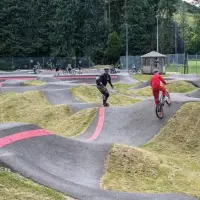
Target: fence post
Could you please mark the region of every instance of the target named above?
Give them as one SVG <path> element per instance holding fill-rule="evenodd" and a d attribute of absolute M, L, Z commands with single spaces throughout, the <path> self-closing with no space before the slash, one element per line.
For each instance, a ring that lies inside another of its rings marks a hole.
<path fill-rule="evenodd" d="M 45 69 L 44 61 L 44 57 L 42 57 L 43 59 L 43 69 Z"/>
<path fill-rule="evenodd" d="M 176 56 L 175 60 L 176 58 L 176 71 L 177 73 L 179 69 L 178 68 L 178 54 L 176 52 L 175 58 Z"/>
<path fill-rule="evenodd" d="M 196 53 L 196 74 L 198 74 L 197 67 L 197 63 L 198 57 Z"/>
<path fill-rule="evenodd" d="M 13 70 L 13 65 L 14 61 L 13 60 L 13 56 L 12 59 L 12 68 Z"/>

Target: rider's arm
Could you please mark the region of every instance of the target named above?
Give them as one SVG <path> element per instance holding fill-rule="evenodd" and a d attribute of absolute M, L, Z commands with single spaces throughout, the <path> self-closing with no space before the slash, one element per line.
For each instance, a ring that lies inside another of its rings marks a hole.
<path fill-rule="evenodd" d="M 161 82 L 166 85 L 167 84 L 163 77 L 160 75 L 159 77 Z"/>
<path fill-rule="evenodd" d="M 152 77 L 150 80 L 150 85 L 152 88 Z"/>
<path fill-rule="evenodd" d="M 97 77 L 96 76 L 96 81 L 97 85 L 103 85 L 102 80 L 103 79 L 102 75 Z"/>

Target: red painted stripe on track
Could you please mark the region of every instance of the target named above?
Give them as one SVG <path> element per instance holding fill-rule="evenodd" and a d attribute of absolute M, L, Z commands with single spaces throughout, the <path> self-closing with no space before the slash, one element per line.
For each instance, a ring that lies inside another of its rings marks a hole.
<path fill-rule="evenodd" d="M 96 139 L 97 139 L 100 134 L 103 127 L 104 122 L 105 118 L 105 108 L 103 107 L 102 106 L 99 110 L 99 118 L 97 126 L 94 133 L 91 138 L 88 139 L 89 142 L 90 140 L 90 142 L 95 140 Z"/>
<path fill-rule="evenodd" d="M 46 130 L 42 129 L 37 129 L 39 130 L 34 130 L 22 132 L 18 133 L 8 136 L 1 138 L 0 139 L 0 148 L 6 146 L 10 144 L 18 141 L 27 139 L 35 137 L 50 135 L 53 133 L 51 133 Z"/>
<path fill-rule="evenodd" d="M 63 77 L 55 77 L 58 79 L 94 79 L 97 77 L 95 76 L 63 76 L 65 77 L 61 76 Z M 119 77 L 116 76 L 111 76 L 111 78 L 115 79 Z"/>
<path fill-rule="evenodd" d="M 35 80 L 36 78 L 20 77 L 0 77 L 0 80 Z"/>
<path fill-rule="evenodd" d="M 2 87 L 2 82 L 0 82 L 0 87 Z"/>

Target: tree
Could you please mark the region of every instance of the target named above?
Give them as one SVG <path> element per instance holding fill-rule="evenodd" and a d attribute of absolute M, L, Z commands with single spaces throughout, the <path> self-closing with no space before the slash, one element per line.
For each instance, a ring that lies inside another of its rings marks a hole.
<path fill-rule="evenodd" d="M 114 64 L 119 60 L 122 48 L 120 39 L 117 33 L 115 32 L 114 32 L 110 34 L 109 33 L 107 45 L 107 50 L 106 48 L 105 54 L 106 60 L 107 60 L 109 64 Z"/>
<path fill-rule="evenodd" d="M 188 46 L 188 52 L 191 53 L 199 53 L 200 51 L 200 36 L 199 38 L 200 32 L 200 15 L 196 15 L 195 18 L 195 27 L 191 28 L 191 29 L 189 33 L 188 43 L 187 48 Z"/>
<path fill-rule="evenodd" d="M 0 56 L 42 56 L 46 55 L 70 57 L 81 56 L 91 56 L 94 61 L 99 62 L 104 58 L 105 52 L 109 53 L 106 43 L 109 33 L 116 32 L 120 40 L 123 45 L 120 52 L 124 55 L 125 51 L 125 10 L 126 10 L 129 33 L 129 54 L 136 55 L 145 53 L 156 48 L 156 14 L 160 14 L 160 40 L 160 47 L 163 53 L 170 52 L 171 44 L 173 39 L 171 27 L 172 17 L 175 11 L 175 4 L 180 0 L 129 0 L 125 9 L 125 0 L 86 0 L 84 1 L 78 0 L 0 0 Z"/>
<path fill-rule="evenodd" d="M 182 44 L 183 51 L 186 52 L 188 47 L 187 48 L 188 41 L 189 31 L 188 18 L 187 13 L 187 9 L 186 5 L 182 2 L 180 8 L 181 6 L 180 11 L 181 18 L 180 25 L 180 30 L 182 41 L 183 41 Z"/>

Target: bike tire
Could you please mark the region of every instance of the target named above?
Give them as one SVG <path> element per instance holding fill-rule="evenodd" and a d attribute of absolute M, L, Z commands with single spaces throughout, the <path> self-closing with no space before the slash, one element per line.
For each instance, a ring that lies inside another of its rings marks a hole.
<path fill-rule="evenodd" d="M 168 92 L 166 92 L 166 95 L 168 99 L 169 100 L 165 102 L 169 105 L 167 106 L 171 106 L 171 98 Z"/>
<path fill-rule="evenodd" d="M 76 71 L 74 69 L 72 72 L 73 75 L 76 75 Z"/>
<path fill-rule="evenodd" d="M 131 75 L 134 73 L 133 70 L 130 70 L 127 72 Z"/>
<path fill-rule="evenodd" d="M 162 119 L 164 116 L 164 110 L 162 105 L 160 104 L 156 106 L 156 111 L 155 109 L 156 113 L 156 116 L 160 119 Z"/>

